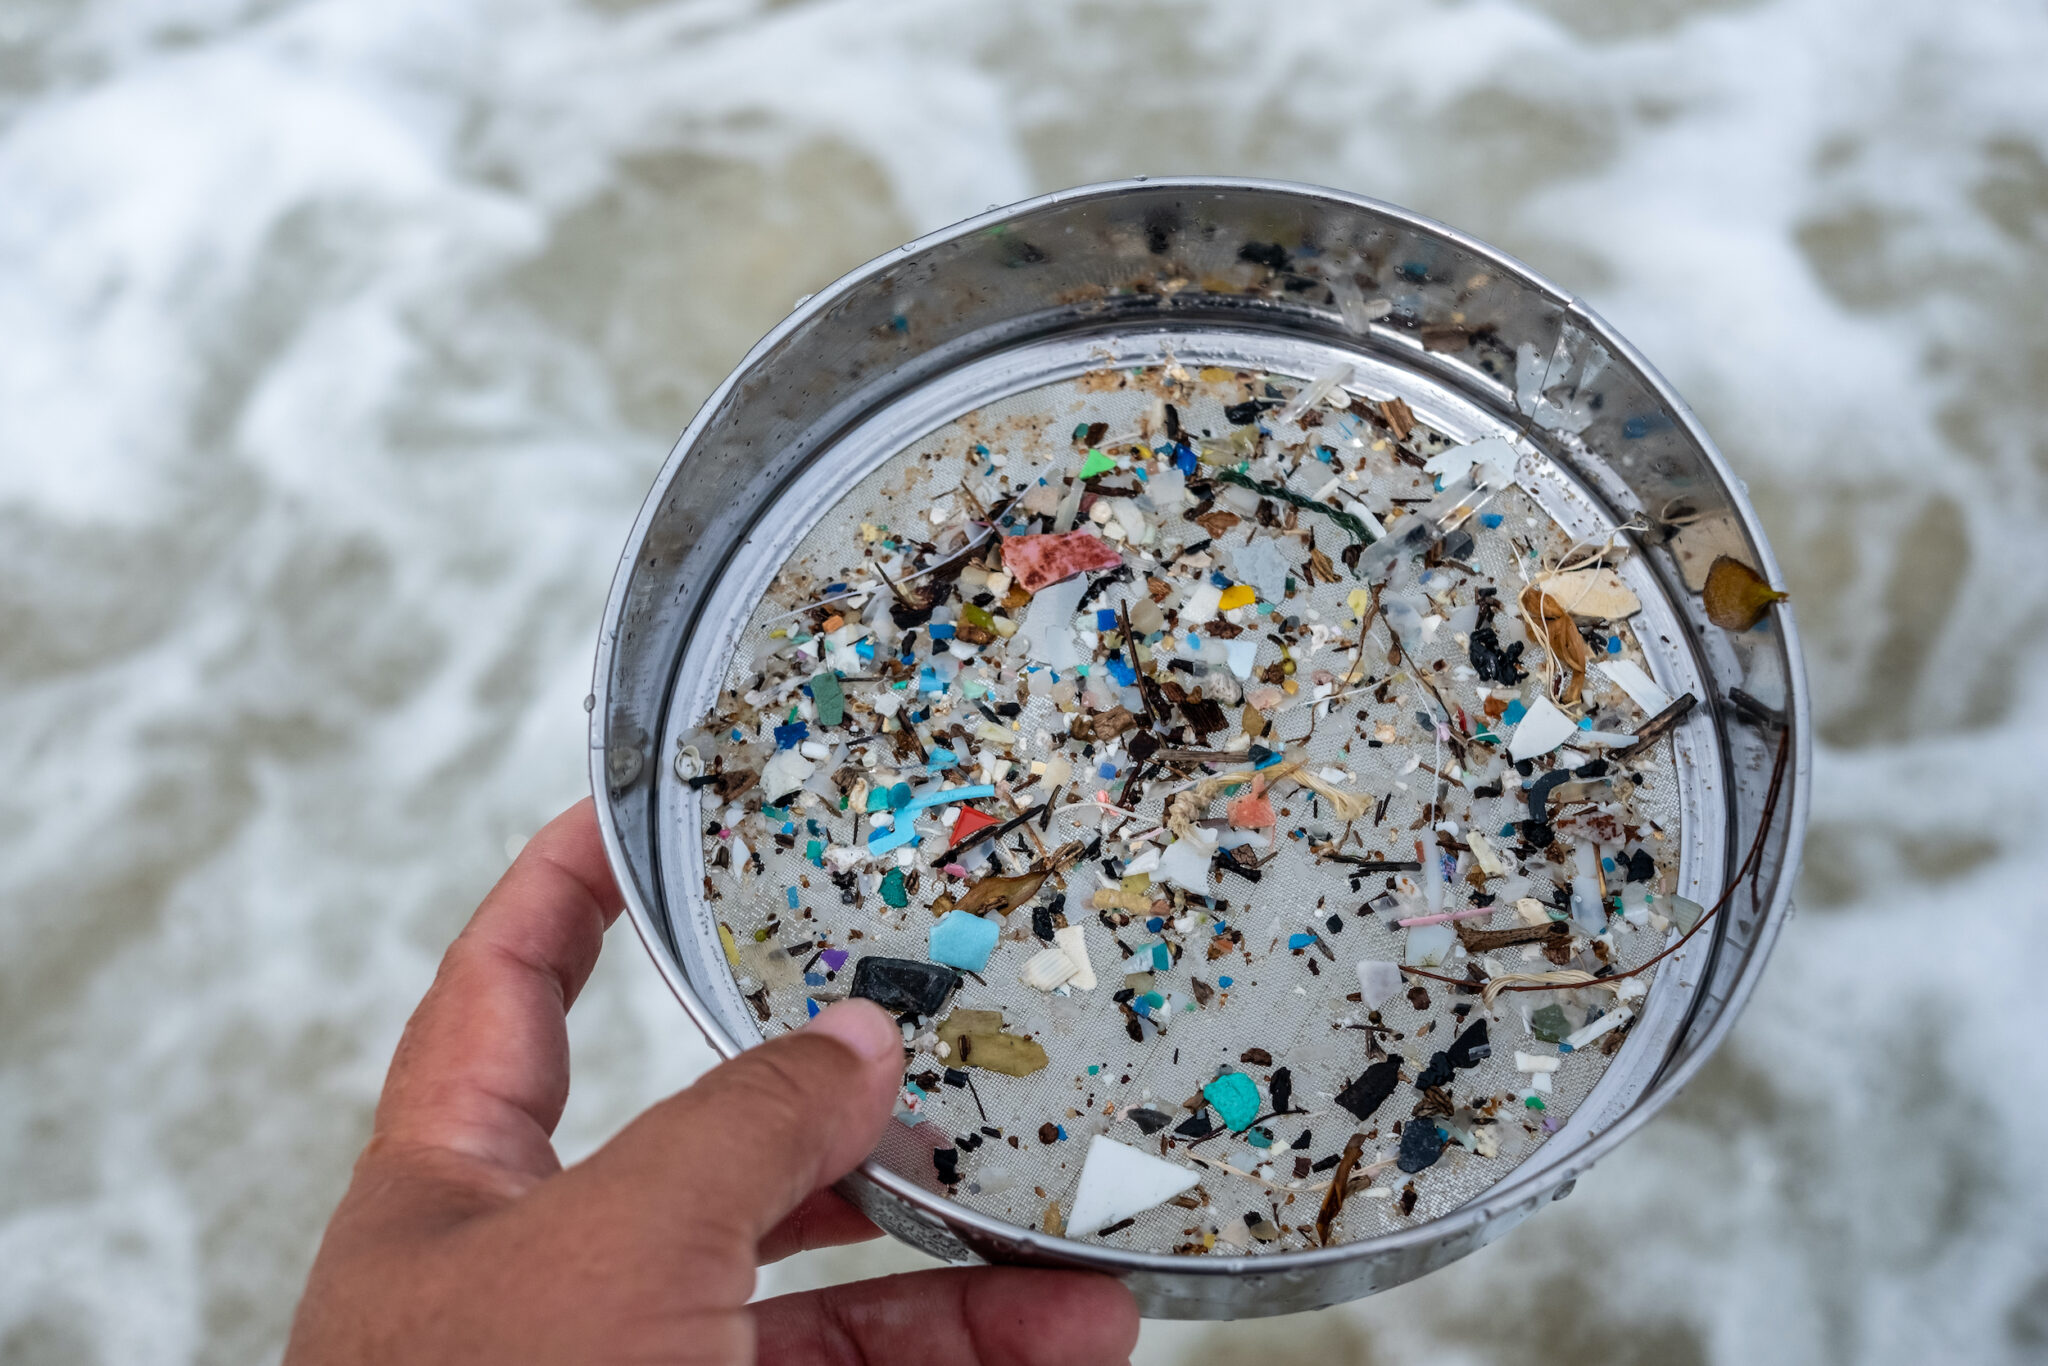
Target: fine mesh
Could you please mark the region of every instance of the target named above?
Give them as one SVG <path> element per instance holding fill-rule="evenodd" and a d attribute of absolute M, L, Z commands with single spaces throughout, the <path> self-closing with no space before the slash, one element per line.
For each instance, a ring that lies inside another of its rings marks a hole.
<path fill-rule="evenodd" d="M 1344 833 L 1303 790 L 1282 784 L 1278 849 L 1257 885 L 1228 875 L 1209 885 L 1247 949 L 1210 961 L 1203 928 L 1155 989 L 1175 991 L 1169 1027 L 1134 1043 L 1110 994 L 1121 985 L 1121 954 L 1086 902 L 1108 879 L 1087 862 L 1068 871 L 1067 915 L 1086 930 L 1100 986 L 1065 997 L 1022 985 L 1017 970 L 1044 945 L 1032 937 L 1028 908 L 1011 914 L 981 983 L 969 978 L 951 1005 L 1003 1012 L 1007 1029 L 1036 1037 L 1052 1061 L 1024 1079 L 972 1070 L 973 1090 L 937 1084 L 888 1130 L 878 1155 L 897 1172 L 941 1193 L 932 1151 L 993 1128 L 1001 1133 L 960 1154 L 959 1203 L 1021 1225 L 1041 1226 L 1051 1202 L 1067 1206 L 1093 1132 L 1157 1153 L 1173 1132 L 1147 1138 L 1121 1111 L 1143 1105 L 1173 1114 L 1223 1067 L 1248 1073 L 1264 1092 L 1274 1068 L 1290 1068 L 1298 1114 L 1268 1120 L 1270 1150 L 1229 1134 L 1163 1147 L 1178 1162 L 1191 1152 L 1249 1173 L 1271 1163 L 1269 1182 L 1204 1169 L 1198 1209 L 1161 1205 L 1100 1242 L 1141 1251 L 1271 1252 L 1309 1247 L 1326 1171 L 1295 1181 L 1295 1158 L 1337 1154 L 1353 1131 L 1378 1129 L 1362 1160 L 1390 1158 L 1419 1093 L 1405 1080 L 1365 1125 L 1330 1099 L 1368 1063 L 1355 965 L 1362 958 L 1403 961 L 1405 932 L 1361 906 L 1391 881 L 1315 860 L 1306 846 Z M 987 506 L 1026 482 L 1077 470 L 1076 426 L 1106 422 L 1105 447 L 1157 423 L 1156 375 L 1093 375 L 1029 391 L 977 410 L 882 463 L 822 517 L 783 566 L 732 652 L 723 704 L 775 672 L 776 631 L 805 625 L 788 614 L 856 575 L 871 550 L 860 528 L 938 540 L 925 511 L 965 485 Z M 768 1007 L 767 1035 L 804 1023 L 809 1006 L 843 994 L 853 966 L 807 987 L 799 971 L 825 974 L 818 947 L 924 960 L 933 900 L 949 883 L 929 863 L 942 839 L 924 841 L 910 907 L 892 912 L 864 874 L 856 907 L 805 857 L 812 819 L 828 844 L 849 845 L 866 836 L 851 814 L 819 799 L 795 814 L 788 848 L 756 838 L 766 874 L 739 876 L 719 859 L 717 803 L 707 801 L 705 851 L 715 914 L 741 947 L 740 987 Z M 1513 1068 L 1516 1048 L 1555 1054 L 1526 1030 L 1530 1010 L 1560 1002 L 1575 1021 L 1605 993 L 1508 994 L 1490 1016 L 1493 1056 L 1451 1082 L 1460 1106 L 1505 1097 L 1493 1113 L 1497 1155 L 1483 1158 L 1454 1143 L 1414 1181 L 1412 1213 L 1399 1209 L 1409 1178 L 1390 1168 L 1345 1206 L 1339 1240 L 1365 1238 L 1449 1211 L 1504 1178 L 1571 1114 L 1610 1064 L 1597 1047 L 1564 1058 L 1540 1113 L 1522 1103 L 1530 1081 Z M 1405 677 L 1379 702 L 1370 691 L 1341 699 L 1304 745 L 1314 762 L 1348 769 L 1353 787 L 1390 796 L 1380 825 L 1359 821 L 1351 854 L 1411 859 L 1432 777 L 1409 761 L 1449 762 L 1416 718 L 1432 702 Z M 1359 477 L 1344 488 L 1379 512 L 1431 495 L 1431 476 L 1393 458 L 1367 422 L 1334 414 L 1315 430 L 1276 429 L 1277 445 L 1328 444 Z M 1554 566 L 1571 541 L 1518 487 L 1488 505 L 1503 521 L 1478 533 L 1471 561 L 1512 601 L 1522 582 L 1515 558 Z M 1412 1078 L 1463 1028 L 1450 1007 L 1478 998 L 1425 982 L 1426 1008 L 1398 994 L 1380 1007 L 1386 1045 Z M 1663 753 L 1645 765 L 1627 810 L 1669 889 L 1677 860 L 1677 780 Z M 1287 551 L 1298 576 L 1285 613 L 1319 612 L 1341 639 L 1298 666 L 1305 689 L 1319 667 L 1342 677 L 1357 626 L 1345 603 L 1355 580 L 1308 587 L 1298 543 Z M 1446 815 L 1491 836 L 1528 813 L 1511 770 L 1499 799 L 1445 786 Z M 1246 395 L 1245 376 L 1205 372 L 1177 409 L 1190 433 L 1229 434 L 1221 407 Z M 1430 674 L 1446 704 L 1475 708 L 1465 652 L 1447 624 L 1405 669 L 1445 662 Z M 1045 672 L 1033 673 L 1016 753 L 1022 764 L 1048 755 L 1037 734 L 1066 731 Z M 1588 684 L 1601 728 L 1633 730 L 1644 714 L 1595 675 Z M 1550 898 L 1554 886 L 1537 858 L 1480 928 L 1515 926 L 1514 895 Z M 1098 834 L 1093 810 L 1058 815 L 1043 837 L 1048 847 Z M 1622 965 L 1650 957 L 1665 936 L 1616 924 Z M 1364 670 L 1373 681 L 1392 675 L 1385 624 L 1373 627 Z M 1494 952 L 1494 971 L 1537 972 L 1553 966 L 1517 946 Z M 1205 539 L 1205 530 L 1170 514 L 1155 550 Z M 1333 522 L 1300 513 L 1333 560 L 1348 538 Z M 1153 827 L 1174 781 L 1159 781 L 1129 830 Z M 1276 715 L 1275 732 L 1292 743 L 1310 729 L 1306 706 Z M 1337 955 L 1287 948 L 1288 934 L 1313 928 Z M 1467 908 L 1474 893 L 1463 872 L 1446 887 L 1445 909 Z M 1193 1011 L 1189 978 L 1234 984 Z M 1287 1230 L 1277 1241 L 1257 1242 L 1246 1232 L 1248 1212 Z M 1135 601 L 1143 576 L 1103 593 L 1090 608 Z M 1266 533 L 1249 517 L 1216 541 L 1218 550 Z M 1031 851 L 1018 832 L 1004 841 L 1007 866 L 1021 872 Z M 945 1061 L 921 1051 L 908 1067 L 912 1078 L 942 1071 Z M 1133 950 L 1158 939 L 1136 923 L 1120 933 Z M 1325 475 L 1306 466 L 1290 484 L 1313 494 Z M 1522 638 L 1508 610 L 1495 617 L 1503 642 Z M 891 748 L 876 744 L 882 777 L 895 781 Z M 1390 722 L 1398 738 L 1378 749 L 1365 741 Z M 1259 670 L 1281 657 L 1260 631 Z M 1206 742 L 1220 749 L 1239 726 L 1225 695 L 1230 728 Z M 813 946 L 787 962 L 773 949 L 800 941 Z M 1426 453 L 1442 442 L 1421 431 L 1408 443 Z M 983 718 L 957 701 L 953 715 L 972 727 Z M 996 682 L 988 702 L 1013 699 L 1014 685 Z M 1644 659 L 1624 628 L 1620 658 Z M 1459 976 L 1467 961 L 1460 950 L 1439 971 Z M 1254 1047 L 1271 1055 L 1270 1066 L 1240 1061 Z M 1045 1123 L 1063 1127 L 1065 1138 L 1041 1143 Z M 1029 806 L 1047 795 L 1035 786 L 1018 795 Z M 1112 785 L 1091 776 L 1083 793 Z"/>

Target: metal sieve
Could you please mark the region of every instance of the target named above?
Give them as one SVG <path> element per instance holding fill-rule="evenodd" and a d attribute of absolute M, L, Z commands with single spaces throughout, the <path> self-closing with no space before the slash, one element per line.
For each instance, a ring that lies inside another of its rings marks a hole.
<path fill-rule="evenodd" d="M 762 341 L 705 404 L 675 447 L 635 525 L 613 587 L 596 666 L 592 719 L 593 781 L 608 847 L 637 930 L 688 1013 L 727 1057 L 762 1037 L 727 968 L 703 882 L 695 798 L 666 760 L 714 698 L 765 583 L 847 492 L 890 459 L 967 414 L 1025 410 L 1091 369 L 1176 363 L 1311 377 L 1341 363 L 1373 398 L 1402 397 L 1427 424 L 1461 442 L 1508 435 L 1535 449 L 1528 494 L 1574 536 L 1617 531 L 1633 542 L 1628 574 L 1645 607 L 1635 631 L 1659 680 L 1704 702 L 1673 735 L 1682 894 L 1712 905 L 1757 842 L 1755 872 L 1705 931 L 1664 963 L 1629 1039 L 1559 1131 L 1492 1183 L 1459 1190 L 1454 1207 L 1385 1234 L 1307 1251 L 1188 1258 L 1065 1239 L 952 1202 L 888 1143 L 842 1188 L 882 1228 L 940 1259 L 1090 1268 L 1122 1277 L 1149 1316 L 1223 1319 L 1312 1309 L 1386 1289 L 1473 1251 L 1571 1187 L 1576 1177 L 1671 1098 L 1718 1044 L 1760 973 L 1788 903 L 1807 806 L 1806 698 L 1791 611 L 1780 603 L 1760 627 L 1735 635 L 1709 624 L 1695 590 L 1706 554 L 1728 552 L 1775 579 L 1775 565 L 1739 485 L 1681 400 L 1589 309 L 1506 256 L 1401 209 L 1324 189 L 1241 180 L 1133 181 L 1063 192 L 968 220 L 859 269 L 807 301 Z M 1769 801 L 1781 736 L 1791 752 L 1775 805 Z M 1357 280 L 1373 280 L 1378 306 L 1367 306 Z"/>

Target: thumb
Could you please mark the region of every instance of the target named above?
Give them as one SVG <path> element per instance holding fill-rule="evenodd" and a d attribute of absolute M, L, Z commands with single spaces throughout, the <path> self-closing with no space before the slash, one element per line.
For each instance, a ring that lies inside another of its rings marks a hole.
<path fill-rule="evenodd" d="M 806 1197 L 856 1167 L 876 1145 L 888 1120 L 906 1063 L 899 1026 L 882 1009 L 867 1000 L 851 999 L 832 1005 L 801 1029 L 776 1037 L 713 1069 L 685 1090 L 644 1112 L 582 1166 L 581 1176 L 621 1196 L 635 1223 L 669 1247 L 691 1246 L 744 1260 L 750 1270 L 759 1240 Z"/>

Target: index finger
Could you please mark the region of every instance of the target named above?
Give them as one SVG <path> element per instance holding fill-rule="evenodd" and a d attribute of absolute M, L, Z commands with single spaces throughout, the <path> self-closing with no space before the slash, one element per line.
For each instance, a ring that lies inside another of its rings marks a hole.
<path fill-rule="evenodd" d="M 386 1142 L 450 1150 L 524 1177 L 542 1177 L 559 1169 L 549 1139 L 566 1102 L 569 1081 L 566 1013 L 594 968 L 605 931 L 623 906 L 602 845 L 591 799 L 584 799 L 532 837 L 447 951 L 433 984 L 408 1023 L 394 1056 L 376 1116 L 375 1135 Z"/>

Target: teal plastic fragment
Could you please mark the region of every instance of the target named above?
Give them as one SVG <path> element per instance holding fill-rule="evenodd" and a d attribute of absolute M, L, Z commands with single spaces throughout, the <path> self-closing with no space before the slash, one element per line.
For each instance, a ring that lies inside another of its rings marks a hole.
<path fill-rule="evenodd" d="M 1252 1079 L 1244 1074 L 1232 1072 L 1224 1074 L 1202 1087 L 1204 1097 L 1218 1112 L 1229 1130 L 1236 1132 L 1246 1129 L 1258 1116 L 1260 1105 L 1259 1091 Z"/>
<path fill-rule="evenodd" d="M 828 670 L 816 675 L 811 681 L 811 688 L 821 726 L 835 726 L 841 723 L 844 717 L 844 694 L 836 674 Z"/>

